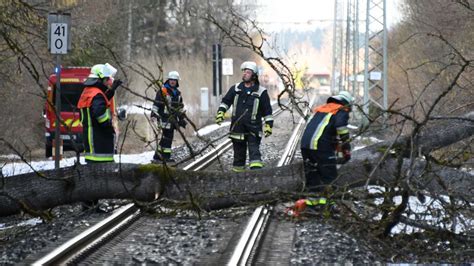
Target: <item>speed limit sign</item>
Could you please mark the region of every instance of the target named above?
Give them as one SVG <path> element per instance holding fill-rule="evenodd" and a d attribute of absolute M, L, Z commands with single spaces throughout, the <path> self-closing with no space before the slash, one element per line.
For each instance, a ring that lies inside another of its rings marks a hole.
<path fill-rule="evenodd" d="M 71 42 L 70 29 L 70 13 L 50 13 L 48 16 L 48 47 L 50 50 L 51 54 L 67 54 L 68 50 L 70 50 L 71 46 L 70 40 Z"/>
<path fill-rule="evenodd" d="M 52 23 L 51 26 L 51 37 L 50 41 L 51 45 L 51 53 L 54 54 L 66 54 L 67 52 L 68 33 L 67 28 L 67 24 L 65 23 Z"/>

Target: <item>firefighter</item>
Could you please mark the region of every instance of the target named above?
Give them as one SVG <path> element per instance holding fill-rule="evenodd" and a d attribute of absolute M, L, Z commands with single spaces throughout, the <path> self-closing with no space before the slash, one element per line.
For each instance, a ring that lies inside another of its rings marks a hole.
<path fill-rule="evenodd" d="M 115 93 L 115 91 L 122 83 L 122 81 L 113 79 L 117 71 L 114 67 L 107 63 L 92 66 L 90 74 L 84 83 L 85 87 L 78 102 L 78 107 L 81 113 L 81 120 L 83 128 L 85 161 L 88 163 L 114 162 L 115 138 L 115 132 L 112 121 L 113 117 L 110 110 L 111 100 Z"/>
<path fill-rule="evenodd" d="M 249 153 L 249 165 L 250 169 L 261 169 L 264 165 L 261 159 L 260 145 L 262 136 L 269 137 L 272 133 L 273 122 L 272 109 L 269 96 L 267 90 L 259 84 L 257 64 L 248 60 L 241 65 L 242 77 L 242 82 L 238 83 L 231 87 L 224 97 L 223 97 L 216 116 L 216 123 L 220 124 L 224 119 L 225 112 L 233 105 L 230 132 L 229 136 L 232 140 L 234 153 L 233 172 L 243 172 L 245 168 L 247 148 Z M 262 133 L 262 119 L 264 123 Z"/>
<path fill-rule="evenodd" d="M 322 191 L 325 185 L 330 184 L 337 176 L 337 164 L 345 163 L 350 160 L 351 156 L 350 149 L 351 151 L 350 139 L 348 127 L 349 114 L 354 100 L 351 94 L 346 91 L 341 91 L 338 95 L 332 96 L 327 99 L 327 103 L 314 109 L 314 113 L 306 127 L 301 140 L 301 151 L 305 166 L 306 182 L 306 186 L 309 191 Z"/>
<path fill-rule="evenodd" d="M 153 159 L 156 161 L 165 162 L 171 162 L 175 161 L 171 157 L 172 152 L 171 148 L 174 135 L 174 130 L 180 127 L 185 128 L 187 123 L 185 119 L 185 114 L 183 100 L 179 87 L 180 74 L 176 71 L 170 71 L 166 80 L 161 89 L 157 92 L 151 114 L 152 119 L 157 120 L 158 126 L 162 131 L 161 139 L 157 146 Z"/>

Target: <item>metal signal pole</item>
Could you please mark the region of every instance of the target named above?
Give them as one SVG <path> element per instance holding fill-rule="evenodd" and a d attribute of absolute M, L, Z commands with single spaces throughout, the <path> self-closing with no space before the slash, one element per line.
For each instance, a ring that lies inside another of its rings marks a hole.
<path fill-rule="evenodd" d="M 388 79 L 387 72 L 388 68 L 387 47 L 386 9 L 386 0 L 367 0 L 366 13 L 365 49 L 364 68 L 364 93 L 363 110 L 366 115 L 370 115 L 370 105 L 373 105 L 385 111 L 388 107 Z"/>

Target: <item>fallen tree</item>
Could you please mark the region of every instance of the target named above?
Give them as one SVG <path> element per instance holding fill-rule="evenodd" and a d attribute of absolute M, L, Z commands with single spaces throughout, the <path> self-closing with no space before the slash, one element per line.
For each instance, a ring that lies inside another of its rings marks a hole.
<path fill-rule="evenodd" d="M 470 197 L 473 188 L 470 173 L 446 166 L 434 164 L 423 159 L 423 156 L 428 156 L 431 152 L 465 139 L 472 137 L 474 133 L 474 111 L 460 117 L 445 119 L 441 123 L 427 125 L 415 137 L 405 136 L 375 144 L 355 152 L 352 160 L 341 168 L 339 172 L 340 176 L 337 184 L 343 185 L 350 184 L 355 185 L 392 183 L 397 179 L 408 178 L 424 183 L 422 188 L 439 191 L 459 193 Z"/>
<path fill-rule="evenodd" d="M 25 211 L 33 213 L 67 203 L 105 198 L 128 198 L 140 201 L 150 201 L 163 197 L 179 200 L 189 200 L 198 207 L 208 209 L 220 208 L 251 201 L 277 199 L 282 193 L 297 192 L 304 188 L 304 169 L 301 161 L 288 166 L 236 174 L 204 171 L 189 172 L 160 165 L 110 164 L 81 165 L 38 173 L 31 173 L 3 178 L 0 196 L 0 217 Z M 353 160 L 341 167 L 339 177 L 334 184 L 337 187 L 358 186 L 366 184 L 394 184 L 407 177 L 417 181 L 420 187 L 472 200 L 473 176 L 469 173 L 450 168 L 433 165 L 421 159 L 411 160 L 403 158 L 405 147 L 411 147 L 406 137 L 369 146 L 353 153 Z M 453 120 L 448 128 L 451 134 L 445 133 L 446 124 L 421 132 L 424 137 L 416 140 L 418 145 L 426 152 L 456 142 L 463 138 L 472 136 L 474 132 L 472 119 L 474 112 L 462 118 L 463 123 Z"/>
<path fill-rule="evenodd" d="M 261 200 L 273 198 L 275 193 L 298 191 L 302 189 L 304 184 L 302 177 L 304 176 L 302 164 L 293 165 L 265 171 L 229 174 L 223 176 L 221 172 L 208 172 L 202 171 L 190 172 L 155 164 L 141 165 L 107 163 L 103 164 L 83 165 L 64 168 L 59 171 L 52 170 L 41 173 L 41 177 L 35 174 L 26 174 L 5 178 L 0 203 L 0 216 L 11 215 L 22 210 L 32 212 L 74 202 L 105 198 L 122 198 L 134 199 L 138 201 L 151 201 L 163 196 L 171 199 L 180 200 L 191 199 L 195 204 L 207 209 L 214 209 L 219 207 L 230 206 L 238 203 L 257 199 Z"/>

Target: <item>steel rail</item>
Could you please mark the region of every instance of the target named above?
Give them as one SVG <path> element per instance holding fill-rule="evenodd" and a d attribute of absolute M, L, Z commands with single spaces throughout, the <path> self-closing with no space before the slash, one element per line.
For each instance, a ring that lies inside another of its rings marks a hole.
<path fill-rule="evenodd" d="M 262 232 L 265 228 L 271 213 L 272 209 L 267 206 L 259 206 L 254 212 L 249 220 L 245 229 L 227 265 L 245 265 L 247 262 L 253 249 L 257 242 L 257 238 Z"/>
<path fill-rule="evenodd" d="M 309 109 L 305 109 L 304 112 L 305 117 L 301 117 L 293 132 L 284 151 L 284 152 L 279 161 L 277 165 L 277 167 L 279 167 L 290 164 L 293 158 L 296 151 L 297 144 L 306 123 L 306 119 L 304 118 L 308 115 Z M 313 96 L 308 106 L 312 106 L 316 98 L 317 97 Z"/>
<path fill-rule="evenodd" d="M 269 219 L 273 211 L 273 207 L 268 205 L 257 207 L 250 218 L 232 254 L 230 259 L 227 264 L 231 266 L 238 265 L 245 265 L 252 264 L 252 259 L 250 255 L 258 249 L 262 238 L 268 225 Z M 277 165 L 279 167 L 290 164 L 294 156 L 298 142 L 303 130 L 303 126 L 306 124 L 306 120 L 303 116 L 299 121 L 293 132 Z M 311 107 L 317 97 L 313 96 L 310 102 Z M 305 110 L 304 113 L 305 117 L 308 114 L 309 110 Z"/>
<path fill-rule="evenodd" d="M 226 140 L 222 142 L 210 151 L 196 160 L 189 164 L 184 167 L 183 170 L 197 171 L 205 168 L 210 165 L 210 164 L 220 156 L 229 150 L 232 146 L 231 140 L 230 139 L 226 139 Z"/>
<path fill-rule="evenodd" d="M 107 218 L 86 230 L 82 233 L 71 239 L 60 246 L 40 259 L 34 262 L 32 265 L 49 265 L 66 264 L 77 256 L 76 255 L 86 250 L 109 236 L 124 226 L 132 222 L 134 218 L 140 214 L 139 209 L 132 203 L 122 207 Z"/>

